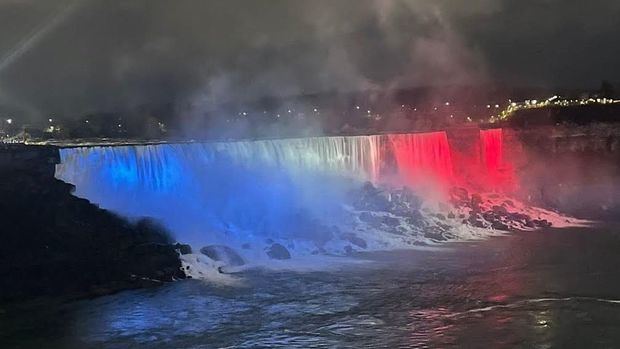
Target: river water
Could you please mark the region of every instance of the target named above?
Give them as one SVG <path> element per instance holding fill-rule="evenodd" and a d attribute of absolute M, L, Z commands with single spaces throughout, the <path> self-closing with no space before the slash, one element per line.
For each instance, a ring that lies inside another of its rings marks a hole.
<path fill-rule="evenodd" d="M 615 227 L 600 228 L 576 228 L 512 234 L 483 241 L 445 244 L 436 249 L 375 253 L 356 257 L 367 262 L 320 272 L 247 271 L 242 274 L 243 286 L 217 286 L 194 280 L 173 283 L 159 288 L 124 292 L 91 300 L 72 302 L 42 302 L 0 307 L 0 348 L 270 348 L 620 348 L 620 229 Z"/>

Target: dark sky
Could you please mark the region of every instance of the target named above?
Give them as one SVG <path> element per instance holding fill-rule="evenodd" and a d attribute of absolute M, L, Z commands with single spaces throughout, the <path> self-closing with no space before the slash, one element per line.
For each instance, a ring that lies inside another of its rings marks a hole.
<path fill-rule="evenodd" d="M 12 113 L 32 117 L 57 113 L 77 115 L 86 111 L 113 109 L 139 104 L 172 101 L 206 106 L 233 100 L 249 100 L 265 95 L 280 96 L 303 93 L 409 86 L 459 84 L 494 82 L 504 84 L 586 88 L 597 87 L 602 79 L 620 82 L 620 0 L 376 0 L 132 0 L 0 0 L 0 113 Z"/>

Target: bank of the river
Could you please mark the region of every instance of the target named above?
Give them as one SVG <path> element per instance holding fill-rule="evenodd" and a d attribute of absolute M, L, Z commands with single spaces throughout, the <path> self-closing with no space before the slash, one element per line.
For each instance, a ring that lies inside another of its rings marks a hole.
<path fill-rule="evenodd" d="M 0 144 L 0 303 L 46 296 L 63 295 L 67 297 L 79 297 L 106 294 L 124 289 L 156 285 L 184 276 L 178 255 L 166 232 L 148 219 L 132 223 L 71 194 L 73 186 L 54 178 L 55 165 L 59 162 L 58 149 L 52 146 L 29 146 L 18 144 Z"/>

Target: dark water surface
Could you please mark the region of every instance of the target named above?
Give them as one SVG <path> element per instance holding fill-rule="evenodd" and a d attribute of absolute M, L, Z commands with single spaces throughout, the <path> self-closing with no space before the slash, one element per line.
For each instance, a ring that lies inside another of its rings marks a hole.
<path fill-rule="evenodd" d="M 214 287 L 195 280 L 179 282 L 155 289 L 131 291 L 87 301 L 3 306 L 0 310 L 0 348 L 299 348 L 620 348 L 620 229 L 602 228 L 553 230 L 530 233 L 521 233 L 480 242 L 448 244 L 437 251 L 416 251 L 381 253 L 363 256 L 374 261 L 363 267 L 348 267 L 338 271 L 305 273 L 253 271 L 244 273 L 245 287 Z"/>

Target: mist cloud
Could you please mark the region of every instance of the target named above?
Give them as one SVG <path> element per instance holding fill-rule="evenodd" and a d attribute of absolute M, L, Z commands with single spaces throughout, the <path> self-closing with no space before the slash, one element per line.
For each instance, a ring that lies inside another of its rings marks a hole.
<path fill-rule="evenodd" d="M 463 84 L 491 81 L 557 85 L 591 85 L 603 79 L 620 80 L 619 68 L 612 66 L 612 58 L 620 52 L 620 45 L 611 39 L 618 35 L 620 6 L 612 0 L 597 0 L 582 13 L 583 2 L 552 0 L 528 4 L 515 0 L 433 1 L 429 0 L 253 1 L 236 0 L 218 1 L 179 1 L 149 0 L 119 1 L 87 0 L 0 72 L 0 111 L 35 117 L 52 113 L 75 116 L 88 111 L 111 110 L 147 103 L 171 102 L 203 110 L 217 103 L 252 100 L 264 96 L 284 96 L 317 92 L 369 90 L 401 86 Z M 66 0 L 32 1 L 5 1 L 0 1 L 0 57 L 6 57 L 38 27 L 71 1 Z"/>

